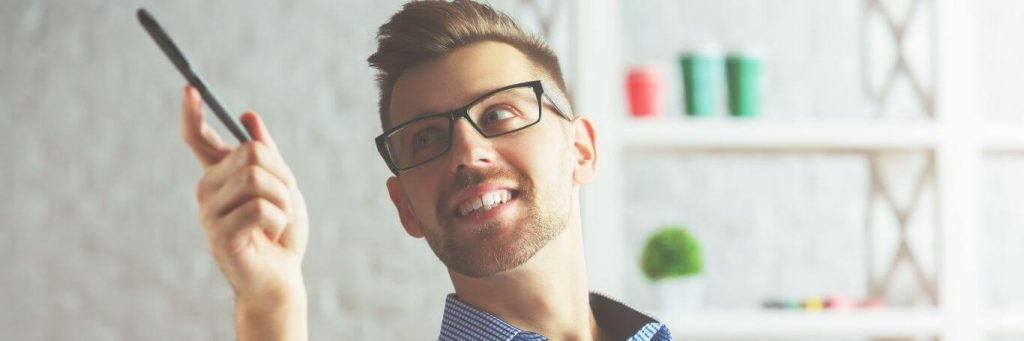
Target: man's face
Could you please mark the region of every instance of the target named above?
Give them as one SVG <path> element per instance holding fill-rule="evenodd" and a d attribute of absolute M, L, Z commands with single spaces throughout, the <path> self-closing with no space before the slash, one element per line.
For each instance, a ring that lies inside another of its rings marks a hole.
<path fill-rule="evenodd" d="M 490 138 L 484 137 L 464 119 L 457 120 L 451 133 L 452 142 L 448 152 L 439 158 L 403 172 L 387 181 L 388 188 L 406 231 L 413 236 L 426 238 L 431 248 L 450 270 L 472 277 L 484 277 L 515 268 L 527 261 L 565 228 L 570 215 L 574 187 L 583 177 L 575 176 L 580 152 L 574 126 L 585 124 L 589 146 L 593 144 L 589 121 L 571 122 L 560 117 L 545 99 L 541 120 L 536 125 L 514 133 Z M 508 45 L 494 42 L 481 42 L 458 49 L 439 59 L 415 66 L 405 71 L 394 86 L 390 105 L 392 126 L 408 121 L 422 114 L 447 112 L 463 106 L 484 94 L 507 85 L 540 79 L 546 79 L 520 51 Z"/>

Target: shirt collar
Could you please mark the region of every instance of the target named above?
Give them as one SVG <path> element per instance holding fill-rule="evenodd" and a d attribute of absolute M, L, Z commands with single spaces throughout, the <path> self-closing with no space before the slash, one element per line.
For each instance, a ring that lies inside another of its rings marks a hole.
<path fill-rule="evenodd" d="M 447 295 L 439 340 L 511 340 L 523 331 L 502 320 L 494 315 L 474 308 L 458 300 L 454 294 Z"/>
<path fill-rule="evenodd" d="M 448 294 L 446 301 L 439 340 L 464 340 L 468 339 L 481 340 L 528 340 L 532 339 L 547 340 L 541 335 L 520 329 L 489 313 L 470 306 L 458 300 L 454 294 Z M 665 326 L 652 318 L 620 302 L 597 293 L 590 293 L 590 305 L 598 325 L 615 339 L 621 340 L 630 339 L 657 339 L 657 335 L 671 339 L 670 333 Z"/>
<path fill-rule="evenodd" d="M 660 323 L 651 317 L 632 308 L 616 300 L 598 293 L 590 293 L 590 304 L 598 326 L 615 340 L 624 340 L 629 339 L 641 332 L 646 326 L 654 324 L 661 325 Z"/>

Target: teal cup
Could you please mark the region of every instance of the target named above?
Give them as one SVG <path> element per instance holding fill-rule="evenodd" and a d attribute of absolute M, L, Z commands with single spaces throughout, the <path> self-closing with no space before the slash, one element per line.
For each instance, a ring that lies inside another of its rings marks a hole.
<path fill-rule="evenodd" d="M 762 67 L 762 59 L 752 54 L 743 54 L 735 53 L 726 57 L 726 68 L 728 88 L 728 104 L 731 115 L 738 117 L 755 117 L 760 110 L 760 90 Z"/>
<path fill-rule="evenodd" d="M 682 72 L 683 80 L 685 110 L 687 115 L 697 117 L 711 116 L 717 112 L 720 104 L 720 76 L 722 65 L 719 55 L 712 53 L 695 53 L 691 52 L 683 55 L 679 60 Z"/>

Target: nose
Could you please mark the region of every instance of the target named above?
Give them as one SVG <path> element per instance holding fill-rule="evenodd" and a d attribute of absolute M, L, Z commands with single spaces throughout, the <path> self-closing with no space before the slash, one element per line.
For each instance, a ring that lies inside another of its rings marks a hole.
<path fill-rule="evenodd" d="M 449 149 L 450 169 L 453 173 L 468 169 L 485 167 L 491 164 L 494 160 L 495 154 L 491 141 L 475 129 L 468 120 L 462 119 L 457 119 L 453 124 L 451 140 L 451 145 Z"/>

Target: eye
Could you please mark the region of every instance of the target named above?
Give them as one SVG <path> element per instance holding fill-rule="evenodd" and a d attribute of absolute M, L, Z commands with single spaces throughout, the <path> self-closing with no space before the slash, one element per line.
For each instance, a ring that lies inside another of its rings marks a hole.
<path fill-rule="evenodd" d="M 414 150 L 419 150 L 425 147 L 437 144 L 444 141 L 445 133 L 441 129 L 435 128 L 426 128 L 416 133 L 412 141 L 412 146 Z"/>
<path fill-rule="evenodd" d="M 496 109 L 491 109 L 486 112 L 482 120 L 484 125 L 491 125 L 499 122 L 505 120 L 516 117 L 516 115 L 513 111 L 503 108 L 494 108 Z"/>

